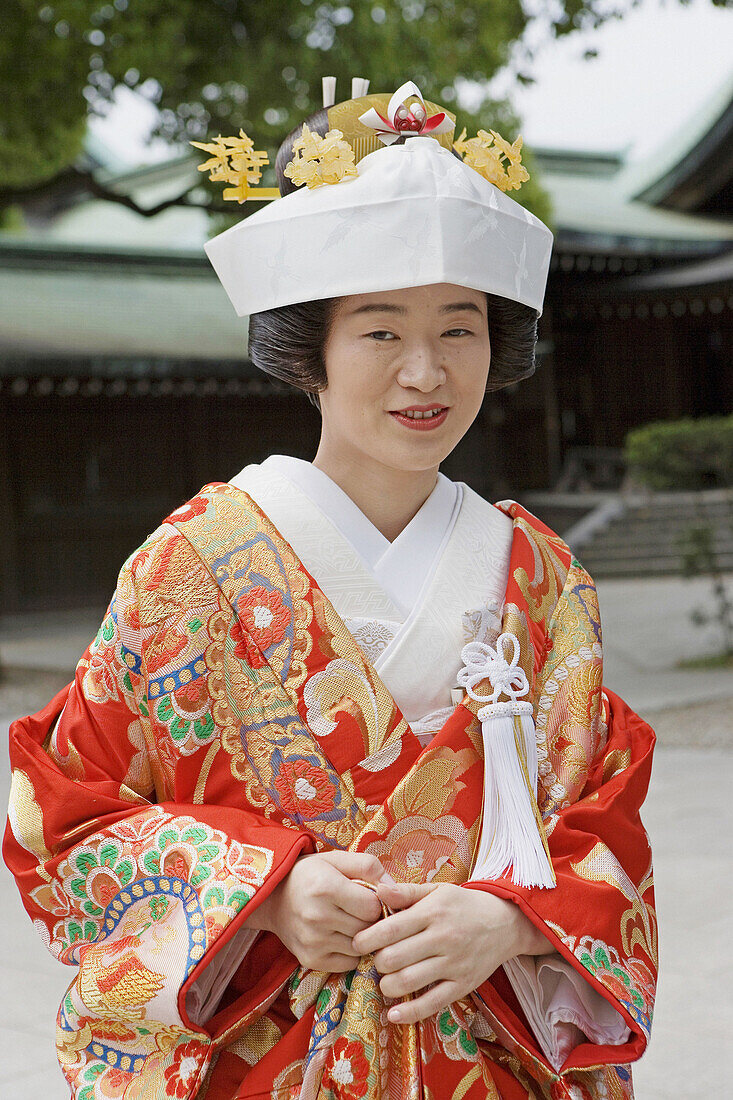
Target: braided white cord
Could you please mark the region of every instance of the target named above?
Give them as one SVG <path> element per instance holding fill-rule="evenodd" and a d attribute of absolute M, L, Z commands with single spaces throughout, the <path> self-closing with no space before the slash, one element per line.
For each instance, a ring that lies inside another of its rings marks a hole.
<path fill-rule="evenodd" d="M 532 707 L 528 701 L 520 702 L 520 697 L 529 693 L 529 685 L 525 672 L 519 664 L 520 646 L 517 638 L 512 632 L 505 632 L 498 637 L 495 648 L 486 643 L 474 641 L 463 647 L 460 655 L 465 665 L 458 673 L 457 682 L 465 688 L 470 697 L 477 701 L 490 704 L 479 712 L 478 716 L 480 720 L 496 712 L 493 708 L 499 706 L 506 707 L 507 703 L 499 705 L 499 695 L 509 696 L 508 704 L 512 707 L 511 712 L 503 709 L 503 713 L 531 713 Z M 475 691 L 476 685 L 488 677 L 493 690 L 491 696 L 480 696 Z M 504 650 L 507 643 L 512 649 L 511 659 L 507 660 Z"/>

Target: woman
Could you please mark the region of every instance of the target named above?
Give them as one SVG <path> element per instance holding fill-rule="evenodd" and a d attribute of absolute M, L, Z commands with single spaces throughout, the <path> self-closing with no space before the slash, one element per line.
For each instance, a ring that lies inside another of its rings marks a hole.
<path fill-rule="evenodd" d="M 106 618 L 69 684 L 44 710 L 12 727 L 13 788 L 4 855 L 50 951 L 80 968 L 58 1012 L 58 1055 L 74 1097 L 251 1097 L 611 1098 L 632 1096 L 630 1070 L 648 1039 L 657 958 L 650 851 L 637 813 L 649 779 L 653 732 L 602 684 L 599 622 L 593 583 L 559 537 L 513 501 L 494 506 L 438 472 L 477 414 L 487 389 L 530 374 L 551 242 L 547 229 L 452 151 L 453 120 L 407 83 L 391 97 L 358 95 L 325 111 L 279 158 L 281 183 L 302 186 L 209 243 L 207 250 L 238 312 L 251 314 L 250 353 L 255 364 L 306 389 L 322 408 L 322 437 L 313 463 L 276 455 L 202 491 L 167 520 L 124 565 Z M 358 162 L 332 130 L 337 118 L 363 154 Z M 257 164 L 244 138 L 239 155 Z"/>

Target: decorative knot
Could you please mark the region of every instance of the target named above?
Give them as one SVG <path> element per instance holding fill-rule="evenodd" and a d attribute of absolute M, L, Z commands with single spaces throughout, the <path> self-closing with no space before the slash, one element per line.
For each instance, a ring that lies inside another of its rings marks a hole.
<path fill-rule="evenodd" d="M 518 699 L 529 692 L 529 685 L 525 672 L 519 663 L 520 647 L 517 637 L 512 632 L 505 632 L 498 637 L 495 648 L 486 643 L 474 641 L 463 647 L 460 655 L 465 665 L 459 672 L 457 678 L 459 684 L 465 688 L 470 697 L 479 702 L 490 704 L 497 704 L 501 695 L 508 696 L 511 703 L 517 703 Z M 480 696 L 475 691 L 475 686 L 485 679 L 489 679 L 493 690 L 491 696 Z M 511 659 L 507 660 L 505 649 L 508 644 L 512 649 Z"/>
<path fill-rule="evenodd" d="M 377 136 L 383 144 L 389 146 L 404 136 L 436 136 L 454 131 L 455 124 L 445 112 L 439 111 L 429 116 L 426 104 L 418 87 L 413 81 L 406 81 L 392 95 L 388 104 L 386 117 L 372 107 L 357 118 L 363 125 L 376 131 Z M 418 103 L 407 103 L 416 98 Z"/>

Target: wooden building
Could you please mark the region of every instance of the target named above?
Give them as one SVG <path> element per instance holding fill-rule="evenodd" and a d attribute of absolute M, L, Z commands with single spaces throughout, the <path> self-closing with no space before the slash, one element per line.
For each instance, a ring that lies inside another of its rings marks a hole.
<path fill-rule="evenodd" d="M 320 431 L 317 411 L 304 396 L 259 374 L 246 359 L 246 319 L 236 318 L 201 249 L 207 226 L 203 214 L 172 209 L 150 221 L 80 193 L 66 193 L 28 206 L 26 235 L 0 235 L 0 496 L 4 517 L 0 546 L 0 599 L 3 612 L 105 604 L 122 561 L 166 514 L 208 481 L 226 480 L 244 465 L 277 450 L 311 458 Z M 443 470 L 497 500 L 567 484 L 573 469 L 590 486 L 615 487 L 621 478 L 619 451 L 628 428 L 652 420 L 730 412 L 733 407 L 733 87 L 714 97 L 684 149 L 657 150 L 645 164 L 626 164 L 622 156 L 535 150 L 553 203 L 556 239 L 541 329 L 537 372 L 532 379 L 488 397 L 478 420 Z M 107 184 L 152 204 L 196 173 L 187 159 L 123 174 L 106 169 Z"/>

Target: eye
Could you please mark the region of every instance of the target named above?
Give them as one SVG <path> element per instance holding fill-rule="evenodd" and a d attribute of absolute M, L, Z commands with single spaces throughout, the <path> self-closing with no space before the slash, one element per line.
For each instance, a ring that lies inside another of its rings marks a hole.
<path fill-rule="evenodd" d="M 386 330 L 376 330 L 366 334 L 370 337 L 373 337 L 377 339 L 381 342 L 387 342 L 381 339 L 384 337 L 391 339 L 396 338 L 393 333 Z"/>
<path fill-rule="evenodd" d="M 465 333 L 472 336 L 472 332 L 470 330 L 462 328 L 455 328 L 448 331 L 444 334 L 449 336 L 453 335 Z"/>

